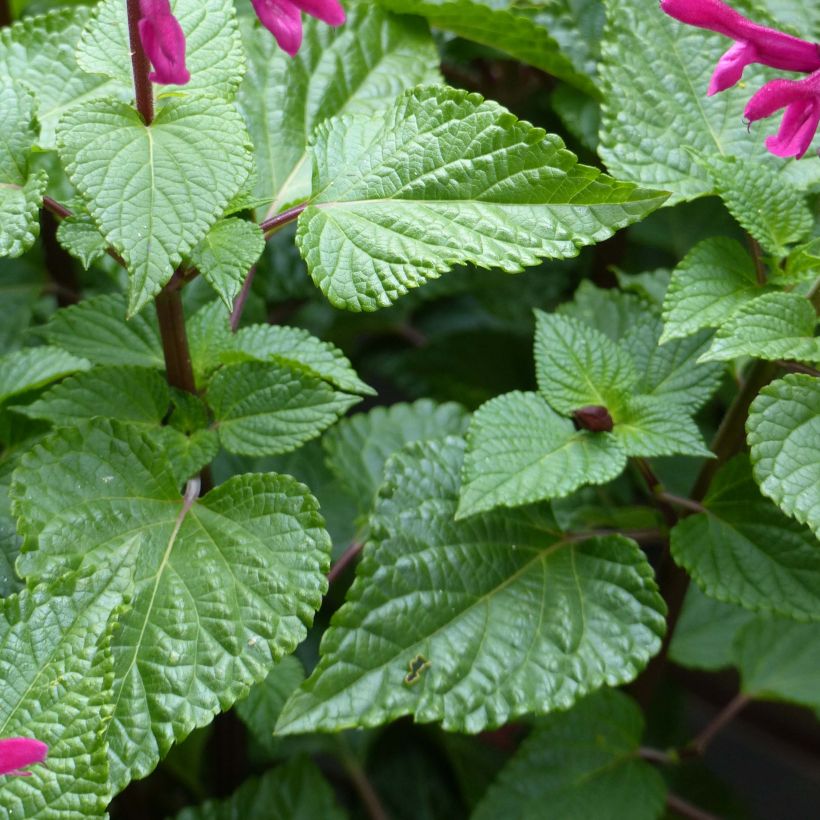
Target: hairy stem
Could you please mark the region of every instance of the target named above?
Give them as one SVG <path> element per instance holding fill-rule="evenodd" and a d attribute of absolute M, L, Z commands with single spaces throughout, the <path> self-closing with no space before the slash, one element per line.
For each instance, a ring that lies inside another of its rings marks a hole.
<path fill-rule="evenodd" d="M 702 756 L 717 734 L 731 722 L 737 714 L 749 704 L 751 699 L 740 692 L 714 718 L 681 752 L 681 756 Z"/>
<path fill-rule="evenodd" d="M 135 93 L 136 107 L 146 125 L 150 125 L 154 118 L 153 91 L 152 84 L 149 78 L 150 68 L 150 63 L 144 51 L 139 34 L 138 25 L 141 15 L 139 4 L 139 0 L 127 0 L 127 9 L 132 66 Z"/>

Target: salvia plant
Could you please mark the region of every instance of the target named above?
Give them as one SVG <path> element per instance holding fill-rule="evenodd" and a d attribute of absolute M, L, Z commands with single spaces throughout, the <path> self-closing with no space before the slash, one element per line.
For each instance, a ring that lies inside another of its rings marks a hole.
<path fill-rule="evenodd" d="M 812 0 L 386 0 L 29 0 L 0 0 L 0 817 L 5 818 L 372 818 L 647 820 L 664 817 L 817 817 L 818 791 L 809 774 L 820 703 L 820 158 L 820 6 Z"/>

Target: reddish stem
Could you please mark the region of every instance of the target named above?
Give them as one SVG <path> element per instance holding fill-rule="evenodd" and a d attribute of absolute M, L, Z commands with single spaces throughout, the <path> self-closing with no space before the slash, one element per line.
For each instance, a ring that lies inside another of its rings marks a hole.
<path fill-rule="evenodd" d="M 127 0 L 127 9 L 133 76 L 134 82 L 136 106 L 146 125 L 150 125 L 154 118 L 153 90 L 149 75 L 151 68 L 150 63 L 144 51 L 139 33 L 138 25 L 141 15 L 139 4 L 139 0 Z"/>

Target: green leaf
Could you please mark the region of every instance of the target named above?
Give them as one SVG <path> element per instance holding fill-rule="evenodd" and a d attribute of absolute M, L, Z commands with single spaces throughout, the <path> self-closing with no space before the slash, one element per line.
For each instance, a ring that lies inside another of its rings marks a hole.
<path fill-rule="evenodd" d="M 77 43 L 92 10 L 83 6 L 74 8 L 58 10 L 45 15 L 27 17 L 14 25 L 0 30 L 0 84 L 5 79 L 32 92 L 36 100 L 36 115 L 40 126 L 39 145 L 45 149 L 54 148 L 56 123 L 63 114 L 80 104 L 86 105 L 93 98 L 112 93 L 116 90 L 107 78 L 87 74 L 79 68 L 76 58 Z M 134 93 L 129 87 L 129 97 Z"/>
<path fill-rule="evenodd" d="M 714 237 L 698 243 L 675 268 L 664 300 L 663 317 L 665 325 L 660 342 L 665 343 L 671 339 L 688 336 L 703 328 L 717 328 L 737 309 L 763 292 L 762 286 L 757 283 L 754 261 L 736 240 L 723 237 Z"/>
<path fill-rule="evenodd" d="M 597 87 L 585 73 L 574 65 L 570 53 L 565 53 L 548 28 L 530 17 L 511 7 L 513 3 L 488 0 L 378 0 L 379 3 L 392 11 L 425 16 L 433 26 L 450 31 L 457 35 L 504 52 L 517 60 L 540 69 L 596 97 L 600 94 Z"/>
<path fill-rule="evenodd" d="M 84 265 L 87 270 L 93 263 L 104 256 L 108 247 L 107 242 L 90 215 L 84 214 L 79 216 L 75 215 L 64 219 L 60 224 L 57 231 L 57 237 L 61 245 Z"/>
<path fill-rule="evenodd" d="M 811 0 L 759 0 L 760 4 L 771 14 L 773 18 L 785 28 L 789 28 L 796 36 L 809 37 L 820 41 L 820 8 Z"/>
<path fill-rule="evenodd" d="M 0 256 L 18 257 L 30 247 L 39 234 L 39 210 L 46 184 L 46 178 L 42 172 L 31 174 L 29 167 L 29 152 L 37 137 L 34 125 L 34 98 L 26 91 L 0 75 L 0 121 L 4 124 L 0 136 Z"/>
<path fill-rule="evenodd" d="M 662 777 L 650 764 L 640 759 L 638 753 L 643 727 L 643 716 L 635 703 L 620 692 L 604 689 L 581 700 L 568 712 L 556 714 L 540 721 L 490 787 L 473 815 L 471 820 L 522 820 L 543 816 L 547 806 L 550 816 L 558 818 L 594 818 L 598 820 L 657 820 L 663 813 L 666 788 Z"/>
<path fill-rule="evenodd" d="M 256 263 L 264 250 L 265 242 L 261 229 L 254 223 L 239 218 L 229 218 L 217 221 L 190 254 L 191 263 L 205 278 L 222 300 L 229 311 L 233 309 L 234 303 L 252 266 Z"/>
<path fill-rule="evenodd" d="M 134 567 L 125 546 L 106 564 L 87 568 L 82 574 L 70 573 L 47 585 L 37 585 L 0 602 L 0 674 L 5 683 L 0 694 L 0 736 L 37 738 L 49 746 L 47 763 L 31 767 L 31 777 L 5 778 L 2 787 L 2 805 L 6 817 L 34 818 L 79 817 L 103 818 L 110 794 L 104 732 L 112 713 L 112 658 L 108 647 L 112 620 L 132 592 Z"/>
<path fill-rule="evenodd" d="M 614 342 L 619 342 L 637 322 L 644 319 L 650 306 L 647 302 L 634 294 L 615 289 L 598 288 L 588 280 L 584 280 L 577 289 L 572 302 L 562 302 L 556 312 L 561 315 L 573 317 L 582 321 L 604 334 Z"/>
<path fill-rule="evenodd" d="M 33 403 L 16 409 L 31 418 L 44 419 L 61 426 L 98 417 L 116 419 L 127 422 L 159 426 L 168 411 L 170 403 L 170 393 L 166 381 L 157 370 L 128 366 L 94 368 L 69 378 L 49 390 Z"/>
<path fill-rule="evenodd" d="M 712 457 L 712 453 L 706 446 L 697 425 L 685 409 L 669 401 L 648 396 L 639 395 L 626 398 L 622 408 L 613 414 L 613 434 L 622 447 L 627 456 L 658 457 L 678 454 L 691 456 Z"/>
<path fill-rule="evenodd" d="M 682 24 L 642 0 L 607 0 L 608 22 L 602 47 L 603 61 L 599 69 L 603 83 L 603 97 L 600 154 L 610 172 L 644 184 L 672 191 L 669 205 L 713 192 L 713 179 L 696 158 L 728 155 L 765 161 L 766 152 L 761 134 L 749 134 L 743 124 L 743 111 L 749 95 L 739 87 L 707 98 L 708 81 L 719 58 L 727 47 L 725 37 Z M 757 89 L 768 76 L 756 66 L 747 66 L 743 85 Z"/>
<path fill-rule="evenodd" d="M 463 442 L 450 439 L 412 444 L 391 459 L 373 522 L 373 539 L 366 545 L 353 587 L 322 640 L 320 662 L 306 683 L 288 701 L 276 727 L 280 734 L 375 726 L 408 714 L 418 722 L 441 721 L 444 730 L 474 733 L 503 724 L 525 713 L 543 714 L 570 707 L 578 698 L 606 684 L 614 686 L 632 679 L 658 649 L 664 628 L 664 605 L 656 589 L 651 569 L 636 544 L 620 536 L 578 541 L 563 537 L 544 506 L 510 514 L 498 512 L 455 523 Z"/>
<path fill-rule="evenodd" d="M 745 230 L 769 253 L 782 257 L 788 254 L 786 246 L 800 241 L 810 233 L 814 222 L 812 213 L 804 197 L 794 186 L 790 185 L 778 168 L 766 164 L 730 157 L 709 155 L 704 161 L 727 208 Z"/>
<path fill-rule="evenodd" d="M 584 406 L 599 405 L 612 409 L 620 406 L 626 393 L 638 378 L 632 359 L 617 345 L 613 345 L 605 335 L 578 319 L 536 310 L 535 355 L 536 375 L 540 392 L 557 412 L 567 415 Z"/>
<path fill-rule="evenodd" d="M 56 311 L 40 332 L 51 344 L 58 345 L 76 356 L 82 356 L 98 365 L 131 365 L 143 367 L 165 368 L 156 316 L 152 310 L 126 320 L 126 298 L 120 294 L 92 297 L 76 305 Z"/>
<path fill-rule="evenodd" d="M 474 415 L 467 436 L 467 452 L 464 460 L 463 483 L 457 515 L 461 518 L 501 506 L 514 507 L 540 500 L 564 497 L 585 484 L 602 484 L 618 476 L 626 466 L 626 454 L 619 440 L 611 433 L 576 430 L 572 421 L 555 413 L 540 394 L 533 393 L 510 392 L 483 404 Z"/>
<path fill-rule="evenodd" d="M 129 315 L 135 315 L 170 278 L 177 264 L 204 236 L 249 175 L 251 162 L 243 120 L 231 104 L 213 97 L 168 98 L 148 128 L 133 107 L 113 100 L 95 100 L 61 118 L 58 130 L 58 151 L 71 181 L 81 193 L 107 241 L 123 256 L 130 274 Z"/>
<path fill-rule="evenodd" d="M 6 260 L 0 266 L 0 353 L 8 353 L 20 348 L 24 340 L 24 332 L 29 326 L 46 278 L 42 266 L 30 264 L 27 260 Z"/>
<path fill-rule="evenodd" d="M 234 710 L 252 733 L 255 741 L 268 751 L 274 751 L 277 745 L 273 735 L 274 727 L 285 703 L 292 693 L 305 680 L 305 671 L 299 660 L 294 656 L 286 656 L 277 663 L 264 681 L 252 687 L 247 698 L 237 703 Z"/>
<path fill-rule="evenodd" d="M 361 399 L 337 391 L 310 371 L 294 366 L 289 367 L 271 362 L 245 362 L 224 367 L 213 377 L 208 390 L 208 401 L 214 413 L 222 445 L 230 452 L 249 455 L 277 455 L 295 449 L 320 434 Z"/>
<path fill-rule="evenodd" d="M 278 325 L 254 325 L 242 329 L 233 337 L 231 349 L 222 355 L 222 361 L 229 362 L 247 360 L 270 362 L 309 370 L 317 377 L 345 392 L 363 395 L 375 395 L 376 391 L 359 378 L 346 356 L 332 343 L 320 340 L 304 329 Z"/>
<path fill-rule="evenodd" d="M 73 355 L 60 348 L 49 346 L 25 348 L 0 357 L 0 404 L 13 396 L 42 387 L 79 370 L 85 370 L 91 367 L 91 362 Z"/>
<path fill-rule="evenodd" d="M 314 763 L 308 757 L 296 757 L 268 772 L 260 778 L 252 778 L 245 782 L 229 799 L 220 801 L 209 801 L 198 807 L 186 809 L 177 815 L 176 820 L 264 820 L 344 820 L 345 815 L 336 804 L 333 791 Z"/>
<path fill-rule="evenodd" d="M 184 87 L 174 87 L 174 94 L 188 95 L 199 91 L 229 99 L 233 97 L 244 73 L 244 59 L 234 5 L 230 0 L 171 0 L 171 10 L 179 22 L 185 35 L 185 62 L 192 78 Z M 77 48 L 77 62 L 87 72 L 112 78 L 130 92 L 133 86 L 126 7 L 120 0 L 104 0 L 97 5 L 95 14 L 86 26 Z"/>
<path fill-rule="evenodd" d="M 685 517 L 671 532 L 671 550 L 675 561 L 684 568 L 711 598 L 740 605 L 749 610 L 770 613 L 802 621 L 820 621 L 820 546 L 809 530 L 783 515 L 779 509 L 762 497 L 753 479 L 749 461 L 745 456 L 739 456 L 728 464 L 717 474 L 703 503 L 705 512 Z"/>
<path fill-rule="evenodd" d="M 820 340 L 814 336 L 818 320 L 814 307 L 808 299 L 797 293 L 773 292 L 764 294 L 742 305 L 720 326 L 709 350 L 700 357 L 700 361 L 731 360 L 745 355 L 767 360 L 790 359 L 815 363 L 820 361 Z"/>
<path fill-rule="evenodd" d="M 318 124 L 333 116 L 350 113 L 374 113 L 392 104 L 395 97 L 408 87 L 440 81 L 438 55 L 427 27 L 419 21 L 390 16 L 366 3 L 347 8 L 348 18 L 344 26 L 334 29 L 311 18 L 305 19 L 303 44 L 294 59 L 283 52 L 269 32 L 257 24 L 243 26 L 243 37 L 248 60 L 248 72 L 237 96 L 254 144 L 258 171 L 255 193 L 258 198 L 271 202 L 266 216 L 272 216 L 291 203 L 308 199 L 311 187 L 311 169 L 308 154 L 308 140 Z"/>
<path fill-rule="evenodd" d="M 461 435 L 467 430 L 469 416 L 462 406 L 451 402 L 438 404 L 428 399 L 422 399 L 410 404 L 395 404 L 389 407 L 377 407 L 365 414 L 357 414 L 342 421 L 327 433 L 322 442 L 326 453 L 329 468 L 350 490 L 358 504 L 360 513 L 367 516 L 372 510 L 376 494 L 384 479 L 384 468 L 390 456 L 408 443 Z"/>
<path fill-rule="evenodd" d="M 121 619 L 121 628 L 113 637 L 115 713 L 107 733 L 112 782 L 118 791 L 131 779 L 147 775 L 171 746 L 247 693 L 251 685 L 265 678 L 275 661 L 294 650 L 305 635 L 327 585 L 329 543 L 315 499 L 294 479 L 274 474 L 237 475 L 199 499 L 180 496 L 178 480 L 162 437 L 157 440 L 133 426 L 102 420 L 59 430 L 25 456 L 15 475 L 12 495 L 25 541 L 18 567 L 29 583 L 56 578 L 76 568 L 106 566 L 114 550 L 138 534 L 135 596 L 132 609 Z"/>
<path fill-rule="evenodd" d="M 740 607 L 716 601 L 706 596 L 697 585 L 691 584 L 688 589 L 681 614 L 673 635 L 669 650 L 669 658 L 677 664 L 690 668 L 714 671 L 730 667 L 734 664 L 733 642 L 739 630 L 755 618 L 754 614 Z"/>
<path fill-rule="evenodd" d="M 443 87 L 426 87 L 405 92 L 389 110 L 378 116 L 344 116 L 320 125 L 315 131 L 313 197 L 299 219 L 297 242 L 312 277 L 334 306 L 367 312 L 392 304 L 403 294 L 459 264 L 471 263 L 513 273 L 546 257 L 575 257 L 580 247 L 600 240 L 658 207 L 666 196 L 613 180 L 590 167 L 580 165 L 559 139 L 515 118 L 503 108 L 476 95 Z"/>
<path fill-rule="evenodd" d="M 817 684 L 820 665 L 820 640 L 816 623 L 799 623 L 784 619 L 759 617 L 751 622 L 738 633 L 734 645 L 735 660 L 741 674 L 741 687 L 743 692 L 751 698 L 791 702 L 810 707 L 820 714 L 820 688 Z"/>
<path fill-rule="evenodd" d="M 185 321 L 195 381 L 200 388 L 204 387 L 215 371 L 222 366 L 222 353 L 232 347 L 234 339 L 230 324 L 230 319 L 221 302 L 214 299 L 201 307 Z"/>
<path fill-rule="evenodd" d="M 801 374 L 790 374 L 764 388 L 751 405 L 746 427 L 755 477 L 764 495 L 774 500 L 785 513 L 808 525 L 820 538 L 820 380 Z"/>

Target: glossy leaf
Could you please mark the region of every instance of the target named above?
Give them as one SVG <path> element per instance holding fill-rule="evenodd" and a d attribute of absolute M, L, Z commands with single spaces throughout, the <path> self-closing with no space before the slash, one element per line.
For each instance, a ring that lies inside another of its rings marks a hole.
<path fill-rule="evenodd" d="M 75 372 L 88 369 L 92 364 L 88 361 L 73 355 L 60 348 L 51 346 L 43 346 L 21 349 L 0 358 L 0 403 L 16 395 L 41 387 Z"/>

